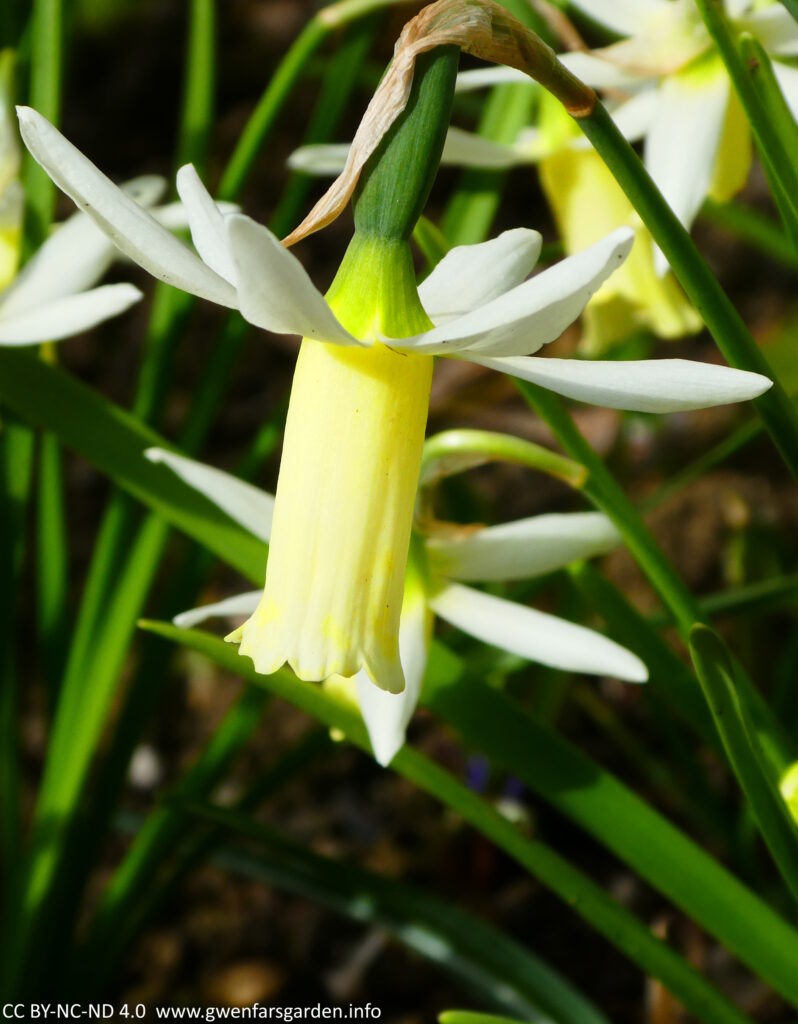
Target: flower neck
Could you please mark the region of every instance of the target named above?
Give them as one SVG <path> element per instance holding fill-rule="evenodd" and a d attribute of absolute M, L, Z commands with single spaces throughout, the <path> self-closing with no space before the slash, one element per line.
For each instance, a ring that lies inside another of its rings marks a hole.
<path fill-rule="evenodd" d="M 375 340 L 382 336 L 404 337 L 430 329 L 432 325 L 419 299 L 411 250 L 408 241 L 382 238 L 356 231 L 327 295 L 327 301 L 347 330 L 362 340 Z"/>

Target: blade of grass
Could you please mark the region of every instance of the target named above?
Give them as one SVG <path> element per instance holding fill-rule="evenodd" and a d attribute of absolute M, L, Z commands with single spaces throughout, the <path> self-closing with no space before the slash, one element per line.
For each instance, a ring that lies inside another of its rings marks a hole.
<path fill-rule="evenodd" d="M 793 269 L 798 268 L 798 255 L 790 241 L 776 223 L 768 216 L 753 208 L 737 202 L 731 203 L 718 203 L 712 200 L 706 200 L 702 208 L 701 215 L 702 219 L 713 225 L 731 233 L 747 244 L 771 258 Z"/>
<path fill-rule="evenodd" d="M 779 792 L 771 782 L 763 766 L 757 743 L 736 677 L 734 661 L 721 639 L 708 627 L 699 624 L 690 633 L 690 649 L 695 666 L 729 761 L 749 804 L 760 832 L 783 878 L 796 900 L 798 900 L 798 831 Z"/>
<path fill-rule="evenodd" d="M 445 770 L 407 746 L 393 760 L 391 768 L 456 812 L 542 882 L 644 971 L 661 980 L 691 1012 L 703 1020 L 715 1024 L 741 1024 L 748 1019 L 698 973 L 653 934 L 638 919 L 606 895 L 603 890 L 542 842 L 528 838 Z M 261 686 L 345 735 L 349 741 L 367 752 L 370 748 L 363 724 L 356 712 L 313 684 L 304 683 L 284 670 L 269 676 L 260 676 L 229 645 L 202 631 L 177 629 L 165 623 L 142 623 L 143 628 L 204 655 L 226 670 L 239 675 L 250 683 Z"/>
<path fill-rule="evenodd" d="M 22 351 L 0 348 L 0 399 L 25 419 L 53 432 L 131 494 L 242 572 L 249 579 L 262 580 L 265 567 L 265 545 L 245 533 L 213 505 L 163 467 L 152 463 L 143 456 L 144 449 L 153 446 L 172 447 L 165 439 L 127 413 L 60 369 L 45 364 Z"/>
<path fill-rule="evenodd" d="M 38 649 L 49 694 L 49 703 L 51 710 L 56 706 L 60 679 L 63 671 L 68 645 L 69 623 L 67 611 L 68 605 L 69 575 L 67 538 L 61 453 L 57 438 L 51 433 L 42 434 L 39 447 L 37 520 L 37 633 Z"/>
<path fill-rule="evenodd" d="M 790 1001 L 798 1006 L 798 981 L 794 969 L 794 949 L 798 948 L 798 934 L 779 916 L 719 864 L 623 784 L 558 735 L 527 716 L 517 704 L 500 691 L 464 676 L 455 681 L 430 674 L 424 691 L 423 702 L 460 733 L 467 746 L 479 749 L 585 830 L 614 853 L 636 873 L 672 901 Z"/>
<path fill-rule="evenodd" d="M 492 926 L 425 891 L 310 852 L 251 818 L 234 811 L 178 798 L 177 808 L 225 831 L 237 833 L 256 844 L 256 854 L 237 848 L 223 850 L 213 858 L 219 864 L 250 877 L 323 904 L 348 917 L 381 928 L 409 948 L 442 967 L 492 1008 L 523 1015 L 525 1019 L 540 1020 L 542 1015 L 561 1024 L 607 1024 L 607 1019 L 556 970 Z"/>
<path fill-rule="evenodd" d="M 4 943 L 8 942 L 12 933 L 12 914 L 15 903 L 21 842 L 19 746 L 18 697 L 17 628 L 16 587 L 12 584 L 19 576 L 24 548 L 22 542 L 24 516 L 31 476 L 33 435 L 28 428 L 6 420 L 0 430 L 0 535 L 3 539 L 0 549 L 0 578 L 10 583 L 0 588 L 0 864 L 0 889 L 3 911 L 2 929 Z"/>

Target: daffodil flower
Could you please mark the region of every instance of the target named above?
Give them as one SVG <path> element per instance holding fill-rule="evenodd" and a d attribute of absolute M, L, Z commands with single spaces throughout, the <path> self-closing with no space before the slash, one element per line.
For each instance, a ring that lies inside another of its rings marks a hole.
<path fill-rule="evenodd" d="M 706 197 L 725 203 L 745 184 L 751 165 L 750 129 L 723 63 L 692 0 L 573 0 L 573 6 L 611 31 L 627 38 L 588 53 L 568 53 L 560 59 L 587 85 L 629 95 L 636 128 L 628 137 L 644 139 L 644 160 L 649 173 L 684 226 L 689 228 Z M 798 23 L 778 1 L 763 4 L 746 0 L 725 0 L 725 10 L 735 28 L 755 36 L 773 59 L 773 68 L 792 113 L 798 118 L 798 71 L 783 59 L 798 55 Z M 461 75 L 461 89 L 502 82 L 529 80 L 514 69 L 491 68 Z M 654 257 L 658 273 L 664 274 L 668 263 L 657 248 Z M 617 119 L 630 115 L 624 103 L 614 111 Z"/>
<path fill-rule="evenodd" d="M 418 702 L 426 669 L 433 614 L 481 641 L 534 662 L 565 671 L 612 676 L 637 684 L 647 680 L 647 669 L 635 655 L 602 635 L 563 619 L 471 588 L 463 583 L 507 581 L 534 578 L 576 561 L 604 554 L 620 544 L 620 536 L 609 520 L 599 513 L 546 514 L 485 528 L 460 528 L 416 534 L 406 576 L 398 641 L 406 684 L 400 695 L 376 688 L 363 670 L 355 678 L 331 677 L 324 684 L 345 699 L 357 702 L 368 730 L 376 760 L 386 766 L 404 743 L 406 729 Z M 145 452 L 150 461 L 164 464 L 259 539 L 270 541 L 274 497 L 235 477 L 172 452 L 155 448 Z M 179 614 L 173 621 L 182 628 L 192 628 L 211 618 L 245 616 L 254 613 L 261 601 L 261 591 L 241 594 Z"/>
<path fill-rule="evenodd" d="M 545 91 L 538 99 L 537 127 L 523 129 L 514 143 L 501 143 L 452 127 L 448 130 L 441 163 L 484 170 L 504 170 L 523 165 L 537 164 L 541 183 L 567 254 L 577 253 L 597 242 L 623 224 L 635 232 L 635 244 L 627 260 L 598 290 L 586 307 L 580 349 L 587 354 L 600 355 L 641 327 L 663 338 L 676 338 L 699 331 L 703 323 L 672 274 L 659 275 L 655 269 L 652 237 L 607 167 L 560 104 Z M 347 159 L 349 144 L 318 144 L 301 147 L 288 157 L 292 169 L 319 176 L 339 173 Z M 642 137 L 648 123 L 654 93 L 648 90 L 612 109 L 619 128 L 631 142 Z M 481 69 L 459 75 L 458 86 L 470 90 L 503 76 L 507 69 Z"/>
<path fill-rule="evenodd" d="M 680 360 L 588 362 L 531 355 L 561 334 L 630 251 L 634 234 L 626 228 L 529 279 L 542 243 L 537 232 L 516 228 L 486 243 L 452 250 L 417 291 L 408 242 L 357 232 L 325 300 L 299 262 L 269 230 L 242 214 L 222 214 L 190 166 L 178 172 L 178 191 L 186 208 L 196 253 L 185 246 L 87 160 L 46 119 L 24 107 L 19 115 L 25 144 L 58 185 L 102 228 L 120 249 L 159 279 L 241 312 L 250 323 L 269 331 L 303 336 L 291 397 L 271 534 L 271 548 L 264 593 L 252 617 L 231 637 L 263 674 L 288 663 L 302 680 L 322 680 L 332 675 L 355 676 L 362 670 L 380 688 L 398 694 L 406 685 L 399 652 L 399 623 L 434 355 L 466 359 L 577 399 L 623 409 L 668 412 L 744 400 L 762 393 L 772 382 L 761 376 L 720 366 Z"/>

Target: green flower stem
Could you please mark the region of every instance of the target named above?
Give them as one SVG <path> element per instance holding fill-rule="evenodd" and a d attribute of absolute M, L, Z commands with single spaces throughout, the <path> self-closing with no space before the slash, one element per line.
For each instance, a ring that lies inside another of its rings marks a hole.
<path fill-rule="evenodd" d="M 578 490 L 584 486 L 588 474 L 583 466 L 548 449 L 515 436 L 479 430 L 455 429 L 436 434 L 426 440 L 422 459 L 421 482 L 428 483 L 443 476 L 491 461 L 501 461 L 519 465 L 551 475 Z"/>
<path fill-rule="evenodd" d="M 798 126 L 775 76 L 769 55 L 757 40 L 747 33 L 740 36 L 739 51 L 754 89 L 766 113 L 767 121 L 775 127 L 778 137 L 782 142 L 791 168 L 798 166 Z M 785 191 L 786 187 L 779 176 L 777 167 L 760 146 L 760 153 L 773 196 L 794 251 L 798 255 L 798 203 L 790 193 Z"/>
<path fill-rule="evenodd" d="M 447 204 L 441 223 L 442 234 L 454 246 L 482 241 L 489 234 L 501 201 L 501 194 L 508 172 L 486 171 L 470 169 L 461 173 L 457 188 Z M 520 130 L 529 125 L 535 99 L 535 87 L 531 80 L 529 84 L 522 83 L 497 86 L 492 89 L 479 122 L 478 133 L 489 140 L 504 143 L 514 143 Z"/>
<path fill-rule="evenodd" d="M 721 351 L 732 366 L 762 374 L 773 380 L 773 371 L 737 312 L 689 236 L 657 189 L 634 150 L 621 134 L 603 106 L 599 103 L 591 115 L 577 122 L 600 154 L 668 259 L 678 279 L 703 318 Z M 753 402 L 792 473 L 798 478 L 798 414 L 779 382 L 774 380 L 773 388 Z"/>
<path fill-rule="evenodd" d="M 702 620 L 701 608 L 653 538 L 639 513 L 612 475 L 578 429 L 559 398 L 552 393 L 522 381 L 515 383 L 532 408 L 549 424 L 565 451 L 588 470 L 588 479 L 583 489 L 592 502 L 612 519 L 621 534 L 628 549 L 664 602 L 685 639 L 694 624 Z M 777 777 L 795 758 L 793 742 L 775 719 L 766 701 L 750 681 L 741 676 L 741 684 L 745 690 L 745 699 L 752 710 L 761 743 L 767 754 L 769 763 Z"/>
<path fill-rule="evenodd" d="M 798 831 L 785 802 L 763 766 L 756 736 L 740 688 L 734 661 L 720 638 L 709 628 L 699 625 L 690 632 L 690 651 L 700 680 L 729 760 L 756 820 L 760 832 L 794 898 L 798 902 Z"/>

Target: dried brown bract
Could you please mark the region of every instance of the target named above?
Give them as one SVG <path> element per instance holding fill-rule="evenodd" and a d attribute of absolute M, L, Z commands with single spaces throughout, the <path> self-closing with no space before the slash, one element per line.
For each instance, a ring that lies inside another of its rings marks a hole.
<path fill-rule="evenodd" d="M 361 171 L 409 100 L 416 58 L 423 53 L 440 46 L 457 45 L 462 51 L 478 58 L 524 71 L 559 98 L 574 117 L 589 116 L 595 105 L 596 95 L 561 65 L 552 49 L 493 0 L 436 0 L 405 25 L 396 44 L 392 63 L 370 102 L 354 138 L 344 169 L 305 219 L 283 242 L 287 247 L 328 225 L 341 214 L 352 196 Z"/>

